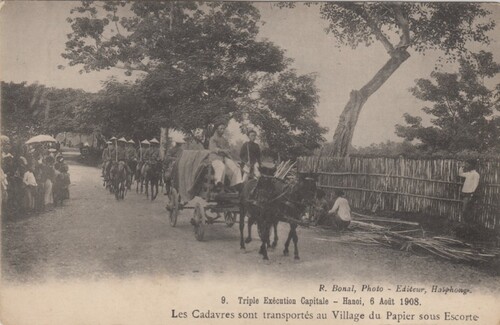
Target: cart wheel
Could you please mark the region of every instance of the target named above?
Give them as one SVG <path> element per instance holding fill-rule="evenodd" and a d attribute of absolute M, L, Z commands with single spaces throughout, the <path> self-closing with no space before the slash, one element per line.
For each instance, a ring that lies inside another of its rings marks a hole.
<path fill-rule="evenodd" d="M 202 241 L 204 236 L 205 218 L 205 212 L 204 207 L 202 207 L 200 203 L 197 203 L 194 210 L 194 214 L 193 219 L 194 219 L 193 226 L 194 224 L 195 237 L 198 241 Z"/>
<path fill-rule="evenodd" d="M 224 213 L 224 217 L 225 221 L 227 227 L 232 227 L 234 225 L 236 216 L 233 212 L 229 211 L 225 211 Z"/>
<path fill-rule="evenodd" d="M 166 208 L 167 208 L 167 213 L 169 217 L 171 226 L 174 227 L 176 226 L 178 214 L 179 212 L 179 196 L 176 189 L 172 187 L 169 192 L 169 193 L 168 197 L 169 201 Z"/>

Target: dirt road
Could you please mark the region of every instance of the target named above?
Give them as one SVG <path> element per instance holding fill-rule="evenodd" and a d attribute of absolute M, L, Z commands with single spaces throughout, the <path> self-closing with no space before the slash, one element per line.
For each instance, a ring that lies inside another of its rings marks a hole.
<path fill-rule="evenodd" d="M 299 246 L 301 259 L 297 261 L 281 254 L 288 229 L 288 225 L 280 224 L 280 241 L 277 249 L 270 252 L 270 261 L 264 262 L 257 252 L 259 245 L 255 228 L 254 241 L 248 245 L 246 251 L 240 251 L 237 224 L 231 228 L 218 224 L 207 227 L 204 242 L 196 242 L 190 221 L 191 211 L 185 211 L 179 217 L 177 227 L 173 228 L 169 225 L 164 207 L 165 198 L 162 194 L 153 202 L 147 200 L 144 194 L 128 193 L 124 201 L 118 201 L 102 188 L 99 169 L 70 163 L 71 184 L 71 198 L 64 206 L 39 215 L 3 220 L 2 231 L 2 277 L 9 282 L 37 282 L 49 278 L 86 278 L 97 279 L 108 276 L 123 277 L 134 275 L 152 275 L 165 274 L 176 277 L 198 277 L 202 275 L 255 275 L 264 274 L 278 278 L 291 275 L 319 279 L 334 279 L 395 282 L 449 284 L 484 287 L 493 290 L 500 288 L 499 278 L 472 266 L 451 263 L 429 256 L 418 256 L 414 254 L 380 247 L 369 247 L 328 242 L 331 231 L 299 228 Z"/>

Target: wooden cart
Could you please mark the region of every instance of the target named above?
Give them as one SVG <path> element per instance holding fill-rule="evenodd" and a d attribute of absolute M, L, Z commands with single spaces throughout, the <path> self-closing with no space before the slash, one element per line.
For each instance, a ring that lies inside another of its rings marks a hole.
<path fill-rule="evenodd" d="M 239 213 L 239 194 L 236 192 L 231 192 L 219 193 L 215 192 L 215 186 L 213 178 L 213 170 L 210 164 L 206 163 L 202 166 L 195 166 L 200 169 L 194 194 L 192 190 L 189 196 L 180 192 L 187 192 L 186 189 L 181 189 L 180 181 L 172 181 L 172 184 L 168 190 L 168 202 L 166 207 L 171 226 L 175 228 L 180 211 L 192 208 L 193 212 L 191 223 L 194 228 L 195 238 L 200 241 L 203 241 L 206 226 L 217 223 L 225 223 L 227 227 L 232 227 L 236 221 Z M 204 152 L 208 157 L 208 151 L 204 151 L 185 150 L 174 166 L 174 177 L 182 177 L 186 171 L 179 171 L 178 166 L 182 166 L 193 156 Z"/>

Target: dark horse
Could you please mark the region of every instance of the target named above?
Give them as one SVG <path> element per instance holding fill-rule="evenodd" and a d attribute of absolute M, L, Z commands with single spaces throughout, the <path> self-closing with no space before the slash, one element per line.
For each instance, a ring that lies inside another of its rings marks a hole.
<path fill-rule="evenodd" d="M 257 222 L 256 218 L 251 215 L 248 215 L 248 235 L 244 242 L 245 243 L 250 243 L 252 240 L 252 228 L 253 224 Z M 274 230 L 274 238 L 272 244 L 268 241 L 268 248 L 270 247 L 274 249 L 277 245 L 278 241 L 278 237 L 277 226 L 279 221 L 278 220 L 272 225 Z M 261 174 L 265 176 L 272 176 L 275 172 L 277 168 L 271 168 L 261 167 L 260 170 Z M 247 191 L 253 191 L 253 189 L 257 183 L 257 179 L 256 178 L 248 180 L 250 183 L 247 188 Z M 243 232 L 244 227 L 244 223 L 240 223 L 240 232 Z M 242 244 L 241 249 L 245 248 L 244 244 Z M 247 193 L 247 198 L 249 193 Z"/>
<path fill-rule="evenodd" d="M 241 212 L 246 213 L 248 217 L 247 228 L 248 233 L 247 238 L 243 241 L 244 225 L 244 219 L 245 215 L 240 214 L 240 248 L 245 250 L 245 243 L 247 244 L 252 241 L 252 225 L 258 222 L 256 217 L 260 211 L 255 211 L 256 206 L 252 205 L 257 202 L 256 198 L 252 198 L 250 205 L 247 203 Z M 245 198 L 250 198 L 253 194 L 258 183 L 258 179 L 251 179 L 246 182 L 241 193 L 242 204 L 246 203 L 245 202 Z M 273 249 L 277 246 L 278 240 L 277 226 L 279 221 L 277 218 L 272 225 L 274 232 L 274 238 L 272 244 L 270 242 L 270 235 L 267 245 L 268 248 L 273 248 Z M 261 198 L 265 200 L 265 197 Z M 259 193 L 264 193 L 262 192 L 256 192 Z"/>
<path fill-rule="evenodd" d="M 315 178 L 305 175 L 301 175 L 296 179 L 288 181 L 272 177 L 263 176 L 256 180 L 245 182 L 242 192 L 240 210 L 240 246 L 244 249 L 243 228 L 244 217 L 248 212 L 249 220 L 254 217 L 258 226 L 259 234 L 262 243 L 259 252 L 266 261 L 268 258 L 267 250 L 270 240 L 270 228 L 275 225 L 281 220 L 290 224 L 290 230 L 285 244 L 283 253 L 287 256 L 289 253 L 288 246 L 293 239 L 294 247 L 294 255 L 295 259 L 299 259 L 298 246 L 298 236 L 296 230 L 301 217 L 305 212 L 307 207 L 311 205 L 316 191 L 316 182 Z"/>
<path fill-rule="evenodd" d="M 139 193 L 139 187 L 140 189 L 142 194 L 143 188 L 143 181 L 144 181 L 142 173 L 143 162 L 138 162 L 134 171 L 134 179 L 136 183 L 136 192 Z"/>
<path fill-rule="evenodd" d="M 142 172 L 144 174 L 142 175 L 145 185 L 145 189 L 146 195 L 149 199 L 149 194 L 148 187 L 150 184 L 151 188 L 151 201 L 155 200 L 158 194 L 160 180 L 162 176 L 162 166 L 160 162 L 151 162 L 153 163 L 145 162 Z M 141 181 L 141 194 L 142 192 L 143 183 Z"/>
<path fill-rule="evenodd" d="M 130 191 L 131 189 L 131 187 L 137 172 L 137 168 L 138 162 L 134 160 L 131 160 L 127 163 L 131 172 L 131 176 L 130 174 L 127 181 L 127 187 Z"/>
<path fill-rule="evenodd" d="M 116 200 L 124 199 L 127 190 L 128 174 L 126 166 L 124 161 L 119 161 L 118 163 L 114 163 L 112 167 L 110 172 L 111 176 L 112 184 Z"/>

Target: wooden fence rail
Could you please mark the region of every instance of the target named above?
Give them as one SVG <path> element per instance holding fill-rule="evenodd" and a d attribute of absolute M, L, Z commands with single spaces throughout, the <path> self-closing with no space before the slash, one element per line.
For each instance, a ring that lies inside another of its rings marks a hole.
<path fill-rule="evenodd" d="M 462 212 L 461 189 L 464 179 L 458 176 L 460 161 L 448 159 L 422 160 L 399 158 L 363 158 L 359 157 L 343 158 L 335 158 L 301 157 L 298 161 L 298 172 L 316 172 L 319 176 L 319 186 L 325 189 L 331 198 L 335 189 L 341 189 L 345 191 L 353 207 L 363 209 L 370 209 L 376 204 L 380 209 L 407 212 L 423 212 L 431 215 L 444 216 L 457 221 L 463 220 Z M 481 162 L 477 170 L 480 175 L 480 184 L 477 191 L 478 197 L 474 209 L 474 219 L 489 228 L 500 229 L 500 162 Z"/>

